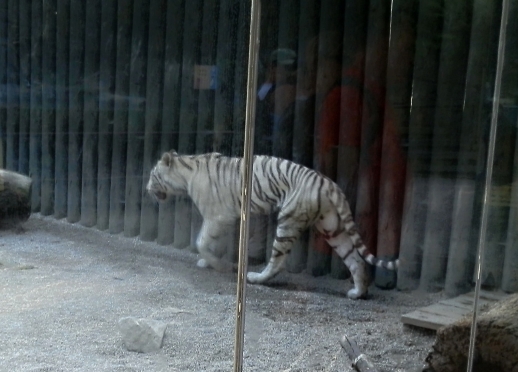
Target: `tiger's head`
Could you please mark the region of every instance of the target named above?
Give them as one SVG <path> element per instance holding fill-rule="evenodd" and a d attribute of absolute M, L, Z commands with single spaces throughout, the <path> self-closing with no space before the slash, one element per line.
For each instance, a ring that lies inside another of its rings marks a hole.
<path fill-rule="evenodd" d="M 150 196 L 157 201 L 165 201 L 169 195 L 187 195 L 186 180 L 179 171 L 180 163 L 174 160 L 179 156 L 173 149 L 172 151 L 164 153 L 161 158 L 153 168 L 150 173 L 150 177 L 146 187 L 146 189 Z"/>

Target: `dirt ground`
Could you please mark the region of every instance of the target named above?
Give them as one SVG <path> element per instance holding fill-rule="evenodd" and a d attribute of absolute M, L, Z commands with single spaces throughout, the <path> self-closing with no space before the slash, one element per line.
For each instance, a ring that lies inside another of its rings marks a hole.
<path fill-rule="evenodd" d="M 0 371 L 89 371 L 232 371 L 235 318 L 236 276 L 196 267 L 197 254 L 91 229 L 34 214 L 20 229 L 0 230 Z M 361 350 L 373 360 L 381 371 L 419 371 L 435 337 L 434 333 L 402 325 L 399 318 L 402 314 L 437 301 L 442 295 L 416 292 L 383 291 L 372 287 L 370 299 L 355 301 L 347 299 L 345 294 L 351 286 L 350 282 L 326 277 L 316 278 L 303 274 L 282 273 L 267 286 L 248 286 L 244 363 L 244 371 L 354 371 L 338 341 L 344 333 L 356 339 Z M 169 323 L 162 350 L 145 354 L 130 352 L 124 348 L 118 328 L 118 320 L 128 316 L 152 319 Z"/>

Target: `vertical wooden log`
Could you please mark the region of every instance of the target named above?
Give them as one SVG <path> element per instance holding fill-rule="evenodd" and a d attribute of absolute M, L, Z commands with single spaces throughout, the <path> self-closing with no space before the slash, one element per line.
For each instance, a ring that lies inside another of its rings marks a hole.
<path fill-rule="evenodd" d="M 165 17 L 167 3 L 163 0 L 150 2 L 149 21 L 149 31 L 147 63 L 147 77 L 145 125 L 144 153 L 143 164 L 142 187 L 142 208 L 141 213 L 140 236 L 142 240 L 149 241 L 153 240 L 157 237 L 158 221 L 158 208 L 156 204 L 145 191 L 145 187 L 149 179 L 150 172 L 160 155 L 160 139 L 163 134 L 160 132 L 161 126 L 161 119 L 163 84 L 164 77 Z"/>
<path fill-rule="evenodd" d="M 19 84 L 19 75 L 20 61 L 19 48 L 20 44 L 19 25 L 19 0 L 9 0 L 8 4 L 7 53 L 7 96 L 6 103 L 7 113 L 6 136 L 6 169 L 14 171 L 18 171 L 19 128 L 19 97 L 20 93 Z"/>
<path fill-rule="evenodd" d="M 505 258 L 503 266 L 502 289 L 507 292 L 518 292 L 518 216 L 518 136 L 514 148 L 513 180 L 511 191 L 510 210 L 506 244 L 505 249 Z M 516 49 L 516 43 L 518 20 L 518 3 L 511 1 L 509 11 L 509 18 L 507 30 L 506 52 L 505 50 L 506 61 L 516 60 L 516 55 L 518 52 Z M 503 84 L 502 89 L 503 94 L 501 98 L 504 99 L 511 96 L 512 90 L 516 88 L 516 80 L 511 78 L 511 71 L 509 64 L 506 70 L 504 66 Z M 517 123 L 513 126 L 516 128 Z"/>
<path fill-rule="evenodd" d="M 183 41 L 182 82 L 181 95 L 179 137 L 178 148 L 179 154 L 191 154 L 195 152 L 196 144 L 196 133 L 198 109 L 197 91 L 193 89 L 194 81 L 194 66 L 199 62 L 201 38 L 203 1 L 198 0 L 186 1 L 184 22 Z M 190 200 L 185 197 L 178 197 L 175 204 L 174 243 L 175 248 L 184 248 L 190 245 L 191 237 L 191 227 L 192 205 Z"/>
<path fill-rule="evenodd" d="M 236 49 L 234 61 L 235 61 L 233 79 L 233 110 L 231 122 L 232 142 L 230 148 L 232 156 L 243 156 L 244 148 L 244 131 L 246 104 L 246 81 L 248 61 L 248 51 L 250 11 L 250 3 L 247 1 L 241 1 L 236 4 L 236 12 L 237 22 L 235 34 L 235 41 Z M 233 262 L 237 261 L 237 255 L 236 244 L 229 242 L 227 250 L 227 259 Z M 238 240 L 239 228 L 239 222 L 235 223 L 233 237 L 235 243 Z"/>
<path fill-rule="evenodd" d="M 142 193 L 142 173 L 144 142 L 146 98 L 146 80 L 148 38 L 149 4 L 146 0 L 134 0 L 132 31 L 131 64 L 130 71 L 128 127 L 128 140 L 126 174 L 124 229 L 124 235 L 130 237 L 137 236 L 140 231 L 140 220 Z"/>
<path fill-rule="evenodd" d="M 468 291 L 471 287 L 478 230 L 473 223 L 477 170 L 477 156 L 483 145 L 482 140 L 487 127 L 491 109 L 489 104 L 482 104 L 481 98 L 486 94 L 488 87 L 493 85 L 492 79 L 496 63 L 497 48 L 498 44 L 495 39 L 498 35 L 498 27 L 500 16 L 498 3 L 474 0 L 473 17 L 471 28 L 470 46 L 466 79 L 466 89 L 461 132 L 459 154 L 457 169 L 457 178 L 455 184 L 450 249 L 446 274 L 445 291 L 448 296 L 454 296 Z"/>
<path fill-rule="evenodd" d="M 68 222 L 74 223 L 79 221 L 81 217 L 81 197 L 82 175 L 83 143 L 84 117 L 83 118 L 84 106 L 84 69 L 85 47 L 85 2 L 81 0 L 72 0 L 70 3 L 70 27 L 69 72 L 69 132 L 68 155 L 68 171 L 67 218 Z"/>
<path fill-rule="evenodd" d="M 69 82 L 68 75 L 69 70 L 70 24 L 70 2 L 67 0 L 58 0 L 57 7 L 57 40 L 59 40 L 56 46 L 56 128 L 55 151 L 56 166 L 55 195 L 60 196 L 54 199 L 54 215 L 57 219 L 67 217 L 68 187 L 68 164 L 69 160 L 68 151 L 68 138 L 69 121 L 68 112 L 69 108 L 68 103 L 69 98 L 68 95 Z"/>
<path fill-rule="evenodd" d="M 30 75 L 31 69 L 30 65 L 31 59 L 31 2 L 28 0 L 21 0 L 19 5 L 20 17 L 20 30 L 19 34 L 20 40 L 20 45 L 19 49 L 20 57 L 19 86 L 19 102 L 20 106 L 19 127 L 19 133 L 18 172 L 27 175 L 29 172 L 29 151 L 30 107 Z"/>
<path fill-rule="evenodd" d="M 250 3 L 247 1 L 241 1 L 239 4 L 239 15 L 236 33 L 236 51 L 235 62 L 234 85 L 234 101 L 232 125 L 232 156 L 243 156 L 244 132 L 245 115 L 246 103 L 246 81 L 248 61 L 248 44 L 250 13 Z M 254 146 L 254 152 L 257 152 Z"/>
<path fill-rule="evenodd" d="M 167 2 L 165 46 L 164 65 L 164 86 L 161 125 L 161 151 L 168 151 L 174 148 L 178 148 L 179 117 L 181 97 L 181 72 L 183 43 L 182 22 L 177 21 L 184 19 L 184 12 L 185 6 L 184 1 Z M 174 230 L 175 202 L 175 198 L 169 198 L 168 202 L 159 204 L 157 243 L 163 245 L 172 244 L 174 240 Z"/>
<path fill-rule="evenodd" d="M 387 68 L 387 82 L 381 159 L 378 232 L 377 243 L 377 257 L 386 260 L 393 260 L 397 258 L 400 244 L 401 225 L 404 196 L 402 192 L 405 186 L 406 164 L 406 155 L 402 147 L 407 138 L 412 92 L 412 72 L 414 60 L 417 18 L 417 2 L 400 0 L 392 3 L 390 39 Z M 376 268 L 375 283 L 380 288 L 394 288 L 396 284 L 396 272 L 381 268 Z"/>
<path fill-rule="evenodd" d="M 218 69 L 218 84 L 215 91 L 214 104 L 214 134 L 213 145 L 214 151 L 228 155 L 232 154 L 232 115 L 234 107 L 234 75 L 236 63 L 236 49 L 237 29 L 239 18 L 239 2 L 234 0 L 222 0 L 220 4 L 218 27 L 218 32 L 216 56 L 216 65 Z"/>
<path fill-rule="evenodd" d="M 431 164 L 431 177 L 429 182 L 428 201 L 428 207 L 424 241 L 423 266 L 420 285 L 422 289 L 431 291 L 441 289 L 444 284 L 452 221 L 454 186 L 459 144 L 460 123 L 462 122 L 462 110 L 464 98 L 464 93 L 472 7 L 472 2 L 446 2 L 444 8 L 444 22 L 439 69 Z"/>
<path fill-rule="evenodd" d="M 277 84 L 274 99 L 274 116 L 272 132 L 272 155 L 278 157 L 291 160 L 293 157 L 293 140 L 297 85 L 296 78 L 296 71 L 298 59 L 296 55 L 293 66 L 287 66 L 287 68 L 292 68 L 294 76 L 289 78 L 288 81 L 280 82 L 281 78 L 286 79 L 286 77 L 282 76 L 277 73 L 276 80 Z M 299 16 L 300 12 L 299 1 L 290 0 L 288 1 L 281 1 L 279 5 L 279 20 L 278 43 L 278 48 L 291 50 L 296 53 L 298 44 L 299 28 Z M 299 239 L 295 244 L 286 262 L 286 267 L 288 271 L 300 271 L 301 269 L 298 264 L 300 257 L 302 245 Z M 276 216 L 270 219 L 268 239 L 267 242 L 269 255 L 271 253 L 270 249 L 273 245 L 273 241 L 277 224 Z M 263 235 L 259 231 L 259 236 Z"/>
<path fill-rule="evenodd" d="M 357 182 L 360 152 L 361 136 L 362 105 L 365 59 L 365 46 L 367 35 L 369 5 L 366 1 L 356 0 L 346 3 L 344 22 L 342 57 L 342 75 L 340 101 L 340 111 L 335 114 L 339 121 L 338 149 L 337 154 L 338 160 L 336 164 L 337 183 L 345 194 L 354 216 L 357 193 Z M 337 255 L 333 253 L 331 265 L 331 273 L 333 277 L 346 277 L 349 273 L 343 262 Z"/>
<path fill-rule="evenodd" d="M 42 41 L 42 1 L 33 1 L 31 12 L 31 72 L 30 95 L 30 145 L 29 174 L 33 180 L 31 196 L 31 207 L 33 212 L 39 211 L 41 203 L 41 190 L 42 138 L 41 134 L 42 130 Z M 2 112 L 0 109 L 0 120 Z M 1 65 L 0 71 L 3 71 Z"/>
<path fill-rule="evenodd" d="M 195 153 L 197 154 L 209 152 L 213 150 L 214 130 L 214 108 L 215 88 L 207 88 L 197 87 L 194 93 L 197 97 L 197 125 L 196 134 Z M 203 3 L 202 22 L 202 31 L 200 49 L 200 56 L 195 65 L 210 66 L 215 66 L 216 59 L 216 55 L 218 28 L 219 4 L 215 1 L 208 1 Z M 216 83 L 220 81 L 217 78 Z"/>
<path fill-rule="evenodd" d="M 215 93 L 213 88 L 208 89 L 197 87 L 195 91 L 198 106 L 195 153 L 198 154 L 213 151 L 214 125 L 213 121 L 214 109 L 214 99 Z M 202 33 L 201 37 L 200 54 L 200 58 L 196 61 L 196 65 L 203 66 L 215 66 L 215 59 L 217 42 L 219 7 L 216 1 L 205 1 L 203 5 Z M 197 236 L 203 221 L 202 217 L 197 208 L 193 205 L 192 210 L 190 246 L 195 248 Z"/>
<path fill-rule="evenodd" d="M 8 34 L 7 29 L 8 9 L 6 0 L 5 1 L 0 2 L 0 95 L 3 99 L 0 106 L 0 168 L 5 168 L 6 131 L 6 119 L 7 115 L 6 110 L 7 84 L 7 46 Z"/>
<path fill-rule="evenodd" d="M 259 48 L 258 75 L 258 89 L 267 79 L 268 70 L 270 65 L 271 53 L 278 48 L 279 26 L 279 9 L 281 2 L 276 0 L 275 1 L 263 2 L 261 9 L 260 36 L 261 40 Z M 249 223 L 250 238 L 249 243 L 249 257 L 255 262 L 259 263 L 270 258 L 275 230 L 275 216 L 255 216 Z M 272 92 L 265 100 L 258 99 L 256 107 L 256 112 L 254 136 L 254 154 L 267 155 L 272 155 L 273 135 L 273 113 L 275 101 L 271 99 Z M 239 156 L 243 156 L 244 150 L 240 148 Z M 274 90 L 273 98 L 277 95 Z M 242 130 L 245 130 L 244 125 Z"/>
<path fill-rule="evenodd" d="M 110 200 L 111 170 L 114 117 L 115 88 L 116 66 L 116 52 L 117 44 L 116 40 L 117 26 L 117 1 L 103 1 L 101 5 L 101 32 L 99 86 L 99 126 L 98 149 L 97 190 L 97 228 L 100 230 L 106 230 L 109 226 Z"/>
<path fill-rule="evenodd" d="M 41 215 L 49 215 L 53 214 L 54 200 L 55 164 L 55 113 L 56 51 L 56 10 L 57 12 L 56 0 L 45 0 L 43 4 L 42 50 L 42 160 L 41 183 Z"/>
<path fill-rule="evenodd" d="M 340 104 L 340 89 L 342 57 L 343 25 L 345 3 L 341 1 L 329 1 L 321 4 L 320 11 L 320 32 L 316 41 L 317 45 L 317 55 L 312 57 L 316 62 L 315 111 L 314 143 L 313 162 L 314 169 L 336 181 L 336 159 L 338 143 Z M 310 236 L 310 244 L 312 248 L 308 253 L 308 271 L 316 276 L 327 274 L 331 269 L 332 251 L 321 234 L 312 229 Z"/>
<path fill-rule="evenodd" d="M 234 77 L 236 62 L 236 54 L 237 28 L 240 14 L 239 9 L 239 2 L 234 0 L 221 0 L 219 11 L 218 31 L 216 53 L 216 64 L 218 71 L 218 83 L 215 91 L 214 104 L 214 127 L 213 150 L 228 155 L 232 155 L 232 116 L 234 108 L 234 92 L 235 84 Z M 221 242 L 222 247 L 227 247 L 227 259 L 233 261 L 236 256 L 236 242 L 237 224 L 229 228 L 228 233 Z"/>
<path fill-rule="evenodd" d="M 266 82 L 271 53 L 278 48 L 279 6 L 279 1 L 276 0 L 263 3 L 261 10 L 260 37 L 258 68 L 258 90 L 265 80 Z M 271 107 L 270 102 L 265 102 L 260 100 L 257 102 L 254 137 L 254 153 L 262 155 L 272 155 L 272 134 L 273 125 L 270 111 Z M 239 153 L 242 157 L 243 149 L 242 148 Z"/>
<path fill-rule="evenodd" d="M 83 86 L 84 92 L 84 105 L 83 120 L 84 124 L 83 137 L 82 177 L 81 208 L 81 224 L 85 226 L 91 227 L 95 225 L 97 221 L 97 181 L 99 114 L 99 72 L 100 44 L 101 0 L 89 0 L 86 5 L 85 38 L 85 47 L 84 82 Z"/>
<path fill-rule="evenodd" d="M 295 100 L 296 85 L 295 81 L 287 83 L 288 88 L 280 93 L 275 95 L 274 110 L 276 118 L 272 130 L 272 155 L 286 159 L 292 159 L 293 142 L 293 127 Z M 297 42 L 299 22 L 299 1 L 295 0 L 290 0 L 286 1 L 281 1 L 279 7 L 279 23 L 278 44 L 279 48 L 296 51 L 297 47 Z M 293 85 L 292 91 L 290 86 Z M 276 80 L 278 81 L 279 75 Z"/>
<path fill-rule="evenodd" d="M 127 130 L 128 120 L 128 106 L 129 84 L 131 53 L 131 43 L 133 11 L 133 0 L 119 0 L 117 14 L 117 34 L 116 45 L 117 45 L 114 112 L 114 120 L 113 141 L 111 175 L 110 194 L 110 206 L 109 231 L 113 234 L 122 232 L 124 228 L 124 219 L 126 175 Z"/>
<path fill-rule="evenodd" d="M 360 160 L 358 174 L 358 189 L 356 205 L 356 223 L 358 224 L 360 233 L 366 245 L 371 252 L 376 253 L 377 249 L 378 222 L 379 216 L 379 189 L 384 111 L 385 94 L 389 28 L 390 24 L 390 4 L 386 2 L 370 3 L 365 62 L 365 74 L 363 100 Z"/>
<path fill-rule="evenodd" d="M 400 266 L 398 272 L 398 288 L 404 290 L 418 288 L 421 271 L 423 243 L 426 223 L 426 199 L 428 188 L 429 167 L 431 148 L 431 141 L 437 91 L 437 78 L 439 63 L 440 41 L 439 37 L 442 29 L 442 4 L 438 4 L 436 0 L 422 0 L 419 5 L 415 56 L 414 60 L 412 102 L 409 127 L 407 156 L 408 160 L 400 246 Z"/>
<path fill-rule="evenodd" d="M 298 60 L 296 96 L 293 129 L 293 138 L 292 159 L 297 163 L 307 166 L 312 167 L 312 161 L 314 130 L 315 105 L 314 94 L 310 91 L 314 90 L 315 82 L 315 75 L 309 76 L 307 66 L 307 42 L 318 33 L 319 17 L 319 2 L 312 0 L 304 0 L 300 2 L 299 14 L 297 54 Z M 290 255 L 287 265 L 288 270 L 292 272 L 299 272 L 305 269 L 307 265 L 309 237 L 309 231 L 305 231 L 295 244 Z"/>

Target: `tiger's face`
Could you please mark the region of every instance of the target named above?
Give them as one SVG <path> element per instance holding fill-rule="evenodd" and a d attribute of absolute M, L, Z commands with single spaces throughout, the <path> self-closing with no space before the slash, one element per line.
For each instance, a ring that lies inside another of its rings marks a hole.
<path fill-rule="evenodd" d="M 166 200 L 169 195 L 186 195 L 187 193 L 185 181 L 177 172 L 176 165 L 173 158 L 178 155 L 174 151 L 164 153 L 162 157 L 151 171 L 149 180 L 146 186 L 146 189 L 150 196 L 158 202 Z"/>

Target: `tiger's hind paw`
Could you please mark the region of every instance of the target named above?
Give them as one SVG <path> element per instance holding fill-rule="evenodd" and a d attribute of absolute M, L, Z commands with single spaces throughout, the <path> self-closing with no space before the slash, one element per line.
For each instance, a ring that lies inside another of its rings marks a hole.
<path fill-rule="evenodd" d="M 197 261 L 197 266 L 201 268 L 206 268 L 210 267 L 210 266 L 206 260 L 202 258 Z"/>
<path fill-rule="evenodd" d="M 367 291 L 362 291 L 356 288 L 352 288 L 354 289 L 350 289 L 347 293 L 348 298 L 353 299 L 365 299 L 367 296 Z"/>
<path fill-rule="evenodd" d="M 263 277 L 262 273 L 254 272 L 248 272 L 247 275 L 247 279 L 248 283 L 255 284 L 263 283 L 265 281 Z"/>

